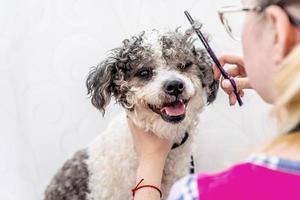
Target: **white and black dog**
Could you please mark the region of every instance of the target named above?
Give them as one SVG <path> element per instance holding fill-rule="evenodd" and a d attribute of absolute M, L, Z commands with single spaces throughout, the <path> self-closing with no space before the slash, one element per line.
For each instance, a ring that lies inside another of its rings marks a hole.
<path fill-rule="evenodd" d="M 162 31 L 154 30 L 142 33 L 129 39 L 124 40 L 121 47 L 113 49 L 108 57 L 96 67 L 92 68 L 87 79 L 86 83 L 92 104 L 104 113 L 112 97 L 124 108 L 125 112 L 111 122 L 107 129 L 100 134 L 86 149 L 77 152 L 72 159 L 68 160 L 58 172 L 49 185 L 45 193 L 45 200 L 120 200 L 131 199 L 131 190 L 135 185 L 138 162 L 130 132 L 127 125 L 126 114 L 132 119 L 136 125 L 155 134 L 160 137 L 172 139 L 174 145 L 167 158 L 162 181 L 163 199 L 167 196 L 171 186 L 175 181 L 189 173 L 192 143 L 196 126 L 199 120 L 198 116 L 204 106 L 215 100 L 218 88 L 218 82 L 214 80 L 211 60 L 204 49 L 196 48 L 194 44 L 195 38 L 192 29 L 182 32 L 178 29 L 174 31 Z"/>

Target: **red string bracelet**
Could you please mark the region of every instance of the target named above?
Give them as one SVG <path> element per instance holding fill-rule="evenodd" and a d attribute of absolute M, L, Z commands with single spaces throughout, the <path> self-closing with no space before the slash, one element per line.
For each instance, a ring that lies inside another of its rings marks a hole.
<path fill-rule="evenodd" d="M 160 189 L 157 187 L 153 185 L 143 185 L 139 186 L 142 182 L 144 179 L 140 179 L 142 180 L 132 189 L 132 193 L 133 197 L 135 196 L 135 192 L 140 189 L 142 188 L 149 187 L 157 190 L 160 194 L 160 199 L 162 197 L 162 193 Z"/>

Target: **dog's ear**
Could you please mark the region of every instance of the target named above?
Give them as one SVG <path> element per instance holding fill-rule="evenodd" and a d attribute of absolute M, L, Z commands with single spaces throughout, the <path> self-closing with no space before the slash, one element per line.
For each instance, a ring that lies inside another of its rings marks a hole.
<path fill-rule="evenodd" d="M 216 98 L 219 87 L 219 81 L 214 80 L 214 78 L 213 78 L 213 81 L 208 85 L 208 89 L 207 92 L 208 90 L 207 100 L 208 104 L 212 103 Z M 214 77 L 214 76 L 213 75 L 212 73 L 212 77 Z"/>
<path fill-rule="evenodd" d="M 207 103 L 209 104 L 213 102 L 216 98 L 219 87 L 219 81 L 215 80 L 214 77 L 214 73 L 212 67 L 212 63 L 210 58 L 207 54 L 205 50 L 201 49 L 197 49 L 193 48 L 193 53 L 195 57 L 196 55 L 197 64 L 199 68 L 200 73 L 198 75 L 202 83 L 203 88 L 205 88 L 207 92 Z"/>
<path fill-rule="evenodd" d="M 113 91 L 114 83 L 113 84 L 113 79 L 116 73 L 115 62 L 112 61 L 108 59 L 106 60 L 105 60 L 95 67 L 92 67 L 88 75 L 86 82 L 86 86 L 88 91 L 88 96 L 89 94 L 91 98 L 91 102 L 95 107 L 101 111 L 104 116 L 105 112 L 105 108 L 109 103 L 111 99 Z"/>

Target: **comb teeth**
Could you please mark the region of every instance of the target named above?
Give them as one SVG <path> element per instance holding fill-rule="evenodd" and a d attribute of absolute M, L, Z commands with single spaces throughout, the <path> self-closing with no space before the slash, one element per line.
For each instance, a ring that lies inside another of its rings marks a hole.
<path fill-rule="evenodd" d="M 194 21 L 193 25 L 192 25 L 195 30 L 200 30 L 202 28 L 203 24 L 198 21 Z"/>

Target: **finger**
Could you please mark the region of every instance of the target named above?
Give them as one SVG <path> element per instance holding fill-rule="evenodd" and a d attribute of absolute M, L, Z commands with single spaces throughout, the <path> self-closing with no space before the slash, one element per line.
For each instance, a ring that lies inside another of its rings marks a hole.
<path fill-rule="evenodd" d="M 232 66 L 227 69 L 226 68 L 226 72 L 232 76 L 246 76 L 245 68 L 244 67 L 244 63 L 243 59 L 237 56 L 228 55 L 224 55 L 219 58 L 219 59 L 222 66 L 224 66 L 226 64 L 235 65 L 233 66 Z"/>
<path fill-rule="evenodd" d="M 219 57 L 219 60 L 222 66 L 225 64 L 232 64 L 237 65 L 241 67 L 244 67 L 244 63 L 242 58 L 237 56 L 229 55 L 223 55 Z"/>
<path fill-rule="evenodd" d="M 237 99 L 234 93 L 231 93 L 229 96 L 229 100 L 230 106 L 232 106 L 236 104 L 237 100 Z"/>
<path fill-rule="evenodd" d="M 243 76 L 244 74 L 242 73 L 241 75 L 239 68 L 235 66 L 230 66 L 232 67 L 224 67 L 225 71 L 232 77 L 234 77 L 242 75 Z M 213 65 L 214 77 L 215 80 L 219 80 L 221 76 L 221 73 L 218 67 L 215 66 L 217 65 Z"/>
<path fill-rule="evenodd" d="M 245 94 L 243 90 L 240 90 L 239 93 L 240 96 L 243 97 L 244 97 L 244 93 Z"/>
<path fill-rule="evenodd" d="M 249 79 L 247 78 L 234 78 L 235 84 L 236 82 L 237 90 L 239 91 L 245 89 L 250 89 L 252 88 L 249 82 Z M 228 94 L 229 94 L 234 91 L 233 86 L 231 84 L 230 80 L 226 79 L 222 81 L 221 84 L 222 89 Z"/>
<path fill-rule="evenodd" d="M 237 66 L 233 69 L 235 71 L 231 71 L 231 69 L 228 73 L 232 76 L 236 76 L 240 73 L 245 76 L 244 64 L 243 59 L 237 56 L 228 55 L 224 55 L 219 57 L 219 61 L 222 67 L 226 64 L 233 64 Z M 219 80 L 221 73 L 219 69 L 216 65 L 213 65 L 214 77 L 215 80 Z M 236 75 L 231 75 L 231 73 L 234 74 Z"/>
<path fill-rule="evenodd" d="M 213 67 L 214 74 L 214 78 L 215 80 L 219 80 L 221 76 L 221 72 L 219 68 L 214 64 Z M 226 63 L 226 59 L 225 61 L 224 56 L 221 56 L 219 59 L 220 65 L 223 67 Z"/>
<path fill-rule="evenodd" d="M 251 85 L 250 84 L 249 80 L 246 76 L 245 78 L 234 78 L 235 83 L 236 82 L 238 92 L 239 91 L 245 89 L 252 89 Z"/>
<path fill-rule="evenodd" d="M 246 75 L 246 74 L 244 70 L 245 69 L 241 69 L 243 68 L 236 66 L 238 65 L 236 65 L 228 67 L 225 69 L 228 74 L 232 77 L 238 77 L 236 76 L 245 77 Z"/>
<path fill-rule="evenodd" d="M 212 66 L 214 74 L 214 78 L 215 80 L 219 80 L 221 76 L 221 73 L 219 69 L 214 65 Z"/>
<path fill-rule="evenodd" d="M 224 80 L 222 80 L 221 83 L 221 88 L 229 95 L 233 92 L 233 88 L 230 81 L 226 79 Z"/>
<path fill-rule="evenodd" d="M 137 131 L 138 133 L 138 128 L 134 123 L 131 118 L 127 115 L 127 119 L 128 125 L 130 130 L 133 135 L 136 135 Z"/>
<path fill-rule="evenodd" d="M 214 78 L 215 80 L 219 80 L 221 76 L 222 75 L 220 70 L 219 67 L 217 67 L 214 63 L 213 68 L 214 74 Z M 222 59 L 220 60 L 219 61 L 222 67 L 227 63 Z"/>

